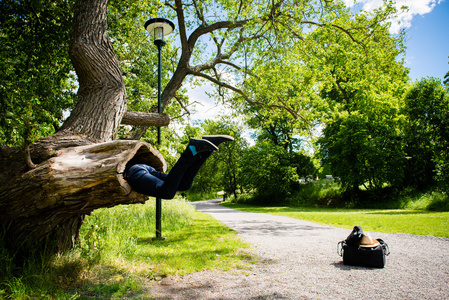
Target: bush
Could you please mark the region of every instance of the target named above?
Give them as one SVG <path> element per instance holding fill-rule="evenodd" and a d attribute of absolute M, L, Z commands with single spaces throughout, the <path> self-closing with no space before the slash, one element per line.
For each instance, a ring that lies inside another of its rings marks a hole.
<path fill-rule="evenodd" d="M 433 211 L 449 211 L 449 197 L 445 191 L 441 191 L 437 189 L 433 189 L 426 192 L 418 192 L 408 189 L 402 193 L 401 208 L 408 209 L 424 210 Z"/>
<path fill-rule="evenodd" d="M 273 205 L 277 205 L 285 203 L 285 199 L 291 194 L 292 188 L 292 184 L 297 181 L 299 177 L 295 168 L 291 163 L 291 155 L 285 151 L 283 147 L 276 146 L 269 142 L 259 141 L 258 143 L 244 152 L 243 158 L 241 164 L 241 170 L 240 177 L 242 181 L 244 189 L 254 192 L 254 199 L 260 204 Z"/>
<path fill-rule="evenodd" d="M 336 182 L 332 180 L 320 180 L 322 181 L 311 182 L 304 184 L 300 185 L 298 190 L 290 197 L 288 202 L 290 206 L 299 207 L 333 207 L 341 205 L 342 199 L 340 188 L 340 183 Z"/>

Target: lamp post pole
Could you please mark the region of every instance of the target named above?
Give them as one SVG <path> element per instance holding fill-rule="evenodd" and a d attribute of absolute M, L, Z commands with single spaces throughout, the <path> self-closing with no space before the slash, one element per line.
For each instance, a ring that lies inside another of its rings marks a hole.
<path fill-rule="evenodd" d="M 170 34 L 174 29 L 174 25 L 171 21 L 161 18 L 155 18 L 148 20 L 145 24 L 145 28 L 149 33 L 149 34 L 154 36 L 154 43 L 158 49 L 158 113 L 161 113 L 161 53 L 162 47 L 166 44 L 164 40 L 164 36 Z M 162 228 L 161 222 L 162 214 L 162 203 L 161 198 L 156 198 L 156 239 L 166 239 L 161 236 Z M 157 126 L 157 140 L 159 148 L 161 144 L 161 128 Z"/>
<path fill-rule="evenodd" d="M 156 45 L 158 49 L 158 113 L 161 113 L 161 50 L 165 43 L 164 41 L 156 40 L 154 42 Z M 156 239 L 163 239 L 161 235 L 162 227 L 161 221 L 162 215 L 162 203 L 161 198 L 156 198 Z M 159 125 L 157 128 L 157 140 L 159 148 L 160 150 L 161 142 L 161 128 Z"/>
<path fill-rule="evenodd" d="M 158 113 L 161 113 L 161 52 L 162 48 L 165 44 L 165 42 L 163 41 L 156 41 L 155 39 L 155 43 L 158 49 Z M 159 147 L 161 144 L 161 128 L 159 125 L 157 128 L 157 140 Z"/>

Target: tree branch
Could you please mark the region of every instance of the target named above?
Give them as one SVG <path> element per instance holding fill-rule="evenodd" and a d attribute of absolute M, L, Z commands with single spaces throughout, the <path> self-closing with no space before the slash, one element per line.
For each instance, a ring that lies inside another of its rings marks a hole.
<path fill-rule="evenodd" d="M 356 43 L 360 45 L 365 48 L 366 46 L 360 41 L 356 40 L 353 36 L 349 31 L 349 30 L 342 27 L 338 25 L 334 24 L 326 24 L 318 23 L 311 21 L 303 21 L 300 23 L 304 24 L 308 24 L 320 27 L 330 26 L 338 29 L 342 31 L 347 35 L 348 35 L 351 40 Z"/>
<path fill-rule="evenodd" d="M 121 124 L 125 125 L 144 126 L 150 127 L 153 126 L 159 127 L 162 126 L 168 126 L 170 122 L 170 118 L 168 114 L 162 113 L 163 114 L 155 113 L 149 113 L 134 111 L 127 111 L 121 120 Z"/>
<path fill-rule="evenodd" d="M 200 72 L 192 74 L 194 75 L 206 79 L 219 86 L 219 87 L 223 87 L 233 91 L 241 95 L 248 104 L 252 105 L 256 105 L 263 106 L 268 108 L 272 108 L 281 109 L 286 111 L 292 115 L 294 119 L 301 119 L 310 126 L 311 125 L 304 117 L 300 115 L 294 110 L 283 103 L 283 101 L 279 101 L 285 105 L 272 104 L 268 104 L 258 101 L 251 100 L 246 93 L 242 90 L 224 82 L 222 82 L 211 76 Z"/>

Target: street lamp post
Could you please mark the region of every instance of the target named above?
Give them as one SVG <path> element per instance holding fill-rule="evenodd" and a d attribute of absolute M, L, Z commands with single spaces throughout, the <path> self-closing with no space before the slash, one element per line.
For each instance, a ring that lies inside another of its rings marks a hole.
<path fill-rule="evenodd" d="M 158 113 L 161 113 L 161 53 L 162 47 L 166 44 L 164 40 L 164 36 L 170 34 L 174 29 L 174 24 L 170 21 L 166 19 L 162 18 L 154 18 L 147 21 L 144 26 L 148 33 L 154 37 L 154 43 L 158 49 Z M 162 209 L 161 198 L 156 198 L 156 239 L 164 239 L 161 235 L 161 221 Z M 158 126 L 157 131 L 158 146 L 162 145 L 161 144 L 161 130 Z"/>

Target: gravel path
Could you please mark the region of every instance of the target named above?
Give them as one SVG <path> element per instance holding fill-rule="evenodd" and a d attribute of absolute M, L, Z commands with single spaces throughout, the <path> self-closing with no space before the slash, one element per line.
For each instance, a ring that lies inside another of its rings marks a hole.
<path fill-rule="evenodd" d="M 371 233 L 374 238 L 382 238 L 389 246 L 391 252 L 384 269 L 376 269 L 347 266 L 343 265 L 341 257 L 337 253 L 337 243 L 349 236 L 350 230 L 331 227 L 285 217 L 237 211 L 219 205 L 219 200 L 196 202 L 197 210 L 210 214 L 231 228 L 236 230 L 241 238 L 253 244 L 255 252 L 264 262 L 257 264 L 250 270 L 237 270 L 225 272 L 220 270 L 200 272 L 184 276 L 169 276 L 149 287 L 153 298 L 161 299 L 363 299 L 449 299 L 449 239 L 405 234 Z"/>

